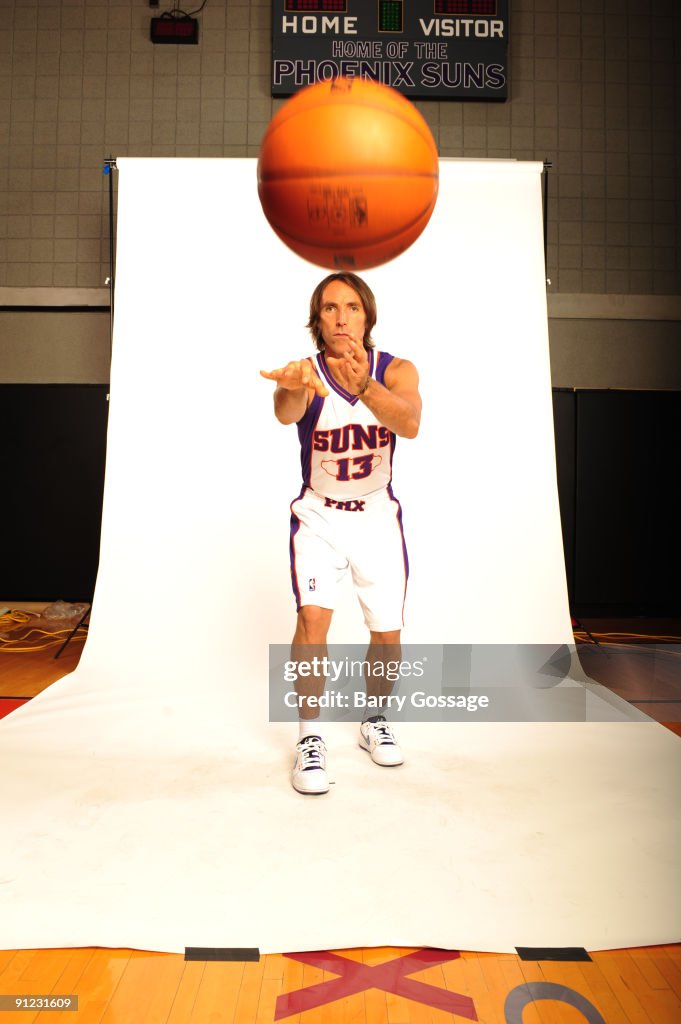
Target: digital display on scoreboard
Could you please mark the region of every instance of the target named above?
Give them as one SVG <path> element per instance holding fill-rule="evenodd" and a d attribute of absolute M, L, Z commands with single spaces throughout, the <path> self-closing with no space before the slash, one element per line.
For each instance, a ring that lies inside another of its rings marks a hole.
<path fill-rule="evenodd" d="M 312 83 L 341 76 L 366 78 L 387 84 L 411 98 L 505 100 L 508 95 L 508 0 L 272 0 L 272 96 L 287 96 Z"/>
<path fill-rule="evenodd" d="M 327 13 L 338 12 L 345 12 L 347 9 L 347 0 L 284 0 L 284 6 L 286 11 Z"/>
<path fill-rule="evenodd" d="M 403 9 L 404 5 L 403 0 L 379 0 L 378 23 L 378 32 L 403 32 Z"/>
<path fill-rule="evenodd" d="M 497 4 L 496 0 L 435 0 L 434 9 L 434 13 L 441 15 L 458 15 L 497 16 Z"/>

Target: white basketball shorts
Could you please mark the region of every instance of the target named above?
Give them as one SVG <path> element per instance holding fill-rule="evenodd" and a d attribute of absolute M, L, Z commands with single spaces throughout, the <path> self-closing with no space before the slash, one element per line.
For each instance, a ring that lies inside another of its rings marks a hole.
<path fill-rule="evenodd" d="M 408 569 L 407 551 L 403 536 L 401 506 L 388 488 L 356 499 L 339 500 L 324 497 L 307 488 L 291 505 L 291 535 L 290 548 L 292 583 L 298 609 L 307 604 L 334 610 L 338 585 L 349 569 L 368 629 L 377 633 L 402 629 Z"/>

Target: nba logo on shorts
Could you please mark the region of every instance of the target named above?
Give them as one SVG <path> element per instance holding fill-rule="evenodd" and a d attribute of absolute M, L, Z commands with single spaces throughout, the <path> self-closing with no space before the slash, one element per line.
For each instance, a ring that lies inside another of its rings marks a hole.
<path fill-rule="evenodd" d="M 316 578 L 309 578 L 308 583 L 308 588 L 311 592 L 316 590 Z"/>

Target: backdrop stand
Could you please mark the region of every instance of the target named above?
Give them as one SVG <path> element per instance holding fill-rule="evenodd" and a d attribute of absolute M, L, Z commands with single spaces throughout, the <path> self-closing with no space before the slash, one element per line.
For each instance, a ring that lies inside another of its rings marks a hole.
<path fill-rule="evenodd" d="M 58 659 L 75 635 L 79 628 L 80 629 L 88 630 L 88 624 L 85 623 L 85 619 L 90 615 L 91 605 L 88 603 L 86 610 L 81 617 L 78 622 L 73 628 L 64 642 L 55 654 L 54 659 Z"/>
<path fill-rule="evenodd" d="M 110 359 L 111 361 L 113 338 L 114 303 L 115 266 L 115 236 L 114 213 L 113 178 L 112 172 L 117 169 L 116 157 L 110 156 L 105 159 L 103 173 L 108 176 L 108 188 L 109 206 L 108 210 L 109 232 L 109 274 L 106 282 L 109 288 L 110 314 Z M 55 660 L 59 658 L 79 629 L 88 630 L 88 625 L 85 621 L 91 610 L 91 604 L 88 604 L 86 610 L 54 656 Z M 109 394 L 107 394 L 107 402 L 109 399 Z"/>
<path fill-rule="evenodd" d="M 114 305 L 115 263 L 115 237 L 114 214 L 113 177 L 112 171 L 117 169 L 116 158 L 109 155 L 104 162 L 103 173 L 108 176 L 108 187 L 109 207 L 108 211 L 109 227 L 109 275 L 106 283 L 109 287 L 110 307 L 110 357 L 112 352 L 113 334 Z"/>
<path fill-rule="evenodd" d="M 545 159 L 543 163 L 542 180 L 542 202 L 543 224 L 544 259 L 546 284 L 548 288 L 551 284 L 551 280 L 548 275 L 548 212 L 549 190 L 549 171 L 553 166 L 551 161 Z M 594 637 L 590 631 L 575 615 L 571 608 L 571 623 L 574 630 L 575 626 L 585 632 L 593 644 L 600 646 L 600 642 Z M 576 519 L 576 513 L 573 517 L 573 543 L 572 547 L 573 555 L 573 604 L 574 602 L 576 566 Z M 575 437 L 574 447 L 576 459 L 576 435 Z M 576 416 L 575 418 L 575 436 L 576 434 Z M 576 480 L 576 465 L 575 467 L 575 482 Z"/>
<path fill-rule="evenodd" d="M 572 597 L 570 610 L 572 627 L 576 627 L 586 633 L 592 643 L 597 646 L 609 658 L 607 651 L 592 634 L 575 613 L 575 609 L 577 602 L 577 515 L 578 493 L 578 414 L 579 406 L 576 391 L 573 391 L 575 402 L 573 448 L 574 463 L 573 468 L 573 478 L 574 482 L 573 493 L 573 513 L 572 517 L 573 527 L 572 560 Z"/>
<path fill-rule="evenodd" d="M 544 259 L 546 285 L 550 287 L 551 281 L 548 275 L 548 203 L 549 196 L 548 189 L 549 178 L 548 171 L 553 165 L 549 160 L 545 159 L 543 163 L 542 182 L 542 199 L 543 221 Z"/>

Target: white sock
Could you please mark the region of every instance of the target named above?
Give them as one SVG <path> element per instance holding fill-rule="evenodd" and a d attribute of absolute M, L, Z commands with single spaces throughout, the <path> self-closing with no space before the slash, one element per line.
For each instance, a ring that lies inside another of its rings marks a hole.
<path fill-rule="evenodd" d="M 299 719 L 299 741 L 307 736 L 314 735 L 321 736 L 318 719 L 313 719 L 307 720 Z"/>

